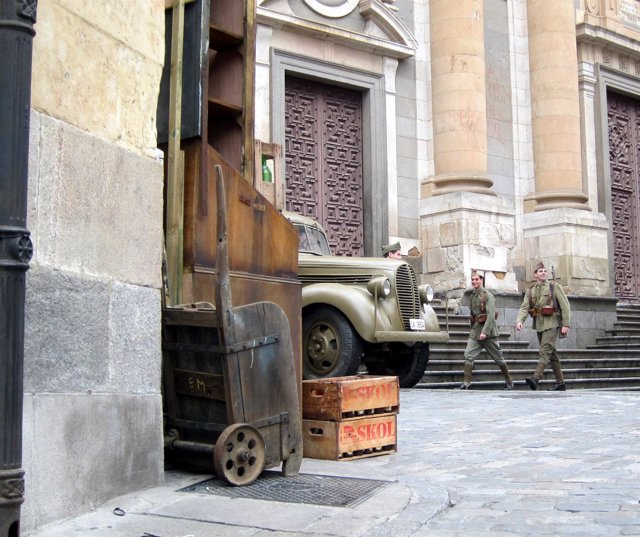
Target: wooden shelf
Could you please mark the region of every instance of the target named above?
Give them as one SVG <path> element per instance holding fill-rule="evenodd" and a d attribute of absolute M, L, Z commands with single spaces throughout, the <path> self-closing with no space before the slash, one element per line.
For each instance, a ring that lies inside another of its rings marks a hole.
<path fill-rule="evenodd" d="M 247 181 L 252 182 L 254 170 L 253 141 L 255 38 L 255 0 L 208 0 L 210 9 L 208 24 L 209 47 L 207 53 L 207 65 L 204 91 L 205 95 L 203 122 L 206 126 L 206 142 L 217 150 Z"/>
<path fill-rule="evenodd" d="M 236 47 L 242 44 L 244 39 L 242 35 L 231 32 L 224 28 L 210 23 L 209 34 L 209 47 L 216 50 L 223 50 L 232 47 Z"/>
<path fill-rule="evenodd" d="M 209 107 L 209 114 L 222 117 L 229 117 L 237 115 L 242 114 L 243 110 L 242 106 L 238 104 L 231 103 L 215 98 L 211 97 L 208 99 Z"/>
<path fill-rule="evenodd" d="M 220 52 L 210 51 L 209 78 L 207 89 L 208 100 L 243 107 L 243 102 L 244 60 L 241 54 L 234 49 L 228 49 Z"/>

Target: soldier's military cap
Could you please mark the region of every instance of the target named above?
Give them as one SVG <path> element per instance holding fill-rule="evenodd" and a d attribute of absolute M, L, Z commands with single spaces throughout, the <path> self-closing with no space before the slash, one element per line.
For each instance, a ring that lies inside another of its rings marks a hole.
<path fill-rule="evenodd" d="M 546 268 L 544 264 L 543 264 L 541 260 L 536 266 L 534 269 L 534 273 L 535 273 L 539 270 L 544 269 Z"/>
<path fill-rule="evenodd" d="M 474 277 L 478 277 L 484 280 L 484 276 L 479 272 L 475 269 L 472 269 L 471 275 L 472 279 Z"/>
<path fill-rule="evenodd" d="M 396 243 L 383 246 L 382 249 L 382 255 L 384 256 L 390 253 L 395 252 L 401 250 L 401 246 L 399 242 L 396 242 Z"/>

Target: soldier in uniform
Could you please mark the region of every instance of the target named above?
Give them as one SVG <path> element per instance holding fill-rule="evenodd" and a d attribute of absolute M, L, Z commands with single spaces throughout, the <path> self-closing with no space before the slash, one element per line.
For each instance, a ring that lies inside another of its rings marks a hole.
<path fill-rule="evenodd" d="M 556 381 L 554 390 L 559 391 L 566 390 L 561 364 L 556 349 L 557 336 L 565 337 L 570 328 L 570 305 L 562 287 L 555 282 L 547 282 L 547 271 L 543 263 L 539 262 L 534 270 L 536 282 L 527 292 L 518 313 L 516 325 L 517 330 L 523 330 L 523 323 L 530 314 L 533 319 L 533 327 L 536 331 L 540 346 L 538 364 L 532 377 L 524 379 L 532 390 L 537 390 L 546 368 L 550 362 Z"/>
<path fill-rule="evenodd" d="M 402 259 L 401 252 L 401 247 L 399 242 L 383 246 L 382 249 L 383 257 L 387 258 L 398 259 Z"/>
<path fill-rule="evenodd" d="M 470 321 L 471 327 L 468 342 L 464 354 L 464 377 L 459 389 L 464 390 L 469 389 L 471 382 L 474 361 L 484 349 L 499 367 L 505 378 L 505 389 L 509 390 L 513 389 L 513 382 L 507 365 L 503 357 L 498 338 L 498 329 L 496 324 L 495 301 L 493 294 L 484 288 L 484 277 L 473 269 L 471 276 L 472 291 L 470 305 Z"/>

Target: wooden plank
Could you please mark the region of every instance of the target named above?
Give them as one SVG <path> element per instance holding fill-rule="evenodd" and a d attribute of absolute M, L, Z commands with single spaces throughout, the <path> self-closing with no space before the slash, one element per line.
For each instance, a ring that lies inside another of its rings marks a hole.
<path fill-rule="evenodd" d="M 254 108 L 256 49 L 256 5 L 255 0 L 246 0 L 245 25 L 244 62 L 244 87 L 243 142 L 243 174 L 246 181 L 253 185 L 254 169 L 254 145 L 253 141 L 254 137 L 254 120 L 255 113 Z"/>
<path fill-rule="evenodd" d="M 397 421 L 396 414 L 382 416 L 358 418 L 339 421 L 303 420 L 303 448 L 305 457 L 329 460 L 347 460 L 393 453 L 397 451 Z"/>
<path fill-rule="evenodd" d="M 165 233 L 165 242 L 167 254 L 167 270 L 170 304 L 175 305 L 181 303 L 182 291 L 183 253 L 184 199 L 184 159 L 180 149 L 180 140 L 182 101 L 182 84 L 184 29 L 184 0 L 173 0 L 172 27 L 171 62 L 169 109 L 168 171 L 167 178 L 167 203 Z"/>
<path fill-rule="evenodd" d="M 398 378 L 394 376 L 372 376 L 363 375 L 359 376 L 340 377 L 302 381 L 303 397 L 303 418 L 310 419 L 336 421 L 357 416 L 395 413 L 399 412 L 399 387 Z"/>

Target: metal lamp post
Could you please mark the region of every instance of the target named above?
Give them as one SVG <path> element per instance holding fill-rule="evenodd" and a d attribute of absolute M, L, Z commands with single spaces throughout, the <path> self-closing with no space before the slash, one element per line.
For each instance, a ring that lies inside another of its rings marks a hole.
<path fill-rule="evenodd" d="M 27 204 L 29 126 L 32 46 L 38 0 L 0 0 L 0 537 L 18 537 L 20 533 L 20 507 L 24 499 L 24 473 L 22 469 L 22 436 L 25 276 L 32 254 L 32 243 L 26 226 Z"/>

